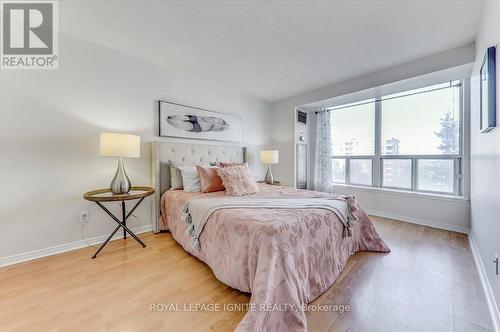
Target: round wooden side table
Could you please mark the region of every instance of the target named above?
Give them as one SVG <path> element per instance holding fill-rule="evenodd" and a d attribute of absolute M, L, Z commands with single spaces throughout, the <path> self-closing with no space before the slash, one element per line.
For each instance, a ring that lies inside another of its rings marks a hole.
<path fill-rule="evenodd" d="M 126 221 L 145 198 L 153 194 L 155 191 L 152 187 L 138 186 L 132 186 L 128 194 L 112 194 L 111 189 L 101 189 L 88 192 L 83 195 L 84 199 L 95 202 L 99 206 L 115 221 L 118 225 L 105 241 L 101 245 L 97 251 L 92 257 L 94 259 L 119 229 L 123 227 L 123 235 L 125 240 L 128 233 L 145 248 L 146 246 L 137 235 L 134 234 L 126 225 Z M 122 219 L 121 221 L 107 209 L 102 203 L 107 202 L 117 202 L 121 201 Z M 127 215 L 125 201 L 131 200 L 135 200 L 139 199 Z"/>

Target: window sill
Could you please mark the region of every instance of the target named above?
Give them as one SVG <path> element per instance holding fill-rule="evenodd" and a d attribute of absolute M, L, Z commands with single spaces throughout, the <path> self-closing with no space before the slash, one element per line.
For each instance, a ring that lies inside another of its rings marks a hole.
<path fill-rule="evenodd" d="M 469 198 L 462 196 L 457 196 L 451 195 L 430 193 L 424 192 L 418 192 L 386 188 L 370 187 L 369 186 L 349 185 L 336 183 L 332 184 L 333 188 L 354 190 L 376 193 L 381 193 L 393 195 L 413 197 L 433 199 L 449 201 L 458 202 L 465 202 L 469 201 Z"/>

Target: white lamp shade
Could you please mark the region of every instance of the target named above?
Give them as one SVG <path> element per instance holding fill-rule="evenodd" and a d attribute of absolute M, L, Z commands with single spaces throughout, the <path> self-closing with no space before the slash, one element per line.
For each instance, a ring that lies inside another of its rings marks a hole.
<path fill-rule="evenodd" d="M 119 157 L 140 158 L 140 136 L 134 135 L 123 134 L 115 133 L 100 133 L 100 155 L 103 156 L 115 157 Z"/>
<path fill-rule="evenodd" d="M 261 162 L 267 164 L 275 164 L 279 163 L 279 151 L 277 150 L 265 150 L 261 151 Z"/>

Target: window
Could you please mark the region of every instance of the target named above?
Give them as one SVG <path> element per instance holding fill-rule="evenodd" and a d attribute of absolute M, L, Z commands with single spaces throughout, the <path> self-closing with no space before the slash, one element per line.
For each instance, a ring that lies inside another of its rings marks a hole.
<path fill-rule="evenodd" d="M 372 99 L 355 104 L 346 105 L 332 109 L 333 112 L 330 112 L 332 119 L 332 152 L 334 156 L 369 155 L 374 155 L 375 151 L 375 106 Z"/>
<path fill-rule="evenodd" d="M 382 186 L 387 187 L 407 189 L 411 189 L 412 179 L 412 159 L 382 159 L 382 166 L 383 174 L 382 179 L 383 181 Z"/>
<path fill-rule="evenodd" d="M 372 159 L 350 159 L 350 173 L 349 171 L 350 178 L 350 184 L 367 185 L 372 185 Z"/>
<path fill-rule="evenodd" d="M 454 167 L 452 159 L 418 159 L 418 189 L 426 191 L 437 191 L 449 193 L 453 193 L 454 189 Z"/>
<path fill-rule="evenodd" d="M 381 98 L 381 124 L 382 154 L 391 155 L 412 155 L 457 154 L 459 150 L 459 111 L 458 102 L 459 94 L 454 87 L 439 85 L 430 87 L 428 91 L 421 89 L 409 91 L 404 96 L 392 95 Z"/>
<path fill-rule="evenodd" d="M 339 183 L 458 195 L 462 194 L 461 170 L 462 166 L 462 116 L 463 112 L 462 93 L 463 88 L 460 80 L 389 95 L 382 95 L 376 98 L 329 108 L 332 122 L 333 183 Z"/>
<path fill-rule="evenodd" d="M 344 159 L 333 159 L 333 182 L 336 183 L 345 183 L 346 177 L 346 160 Z"/>

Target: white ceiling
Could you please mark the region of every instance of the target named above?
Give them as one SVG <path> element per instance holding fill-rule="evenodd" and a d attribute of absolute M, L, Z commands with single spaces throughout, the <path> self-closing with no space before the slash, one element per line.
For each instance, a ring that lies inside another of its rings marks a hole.
<path fill-rule="evenodd" d="M 209 2 L 138 1 L 66 1 L 62 3 L 60 18 L 61 29 L 67 32 L 154 62 L 173 70 L 201 77 L 224 84 L 269 101 L 275 101 L 330 84 L 403 63 L 428 55 L 473 42 L 483 1 L 333 1 L 329 2 L 291 1 L 232 1 Z"/>

